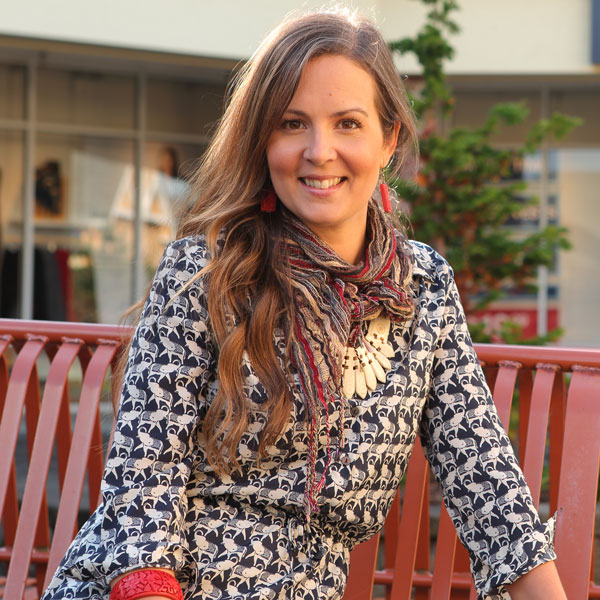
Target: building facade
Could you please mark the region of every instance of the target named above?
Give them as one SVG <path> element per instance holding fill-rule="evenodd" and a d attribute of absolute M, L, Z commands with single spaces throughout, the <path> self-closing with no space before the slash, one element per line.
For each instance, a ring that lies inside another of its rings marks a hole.
<path fill-rule="evenodd" d="M 58 6 L 31 0 L 4 7 L 0 30 L 0 315 L 14 317 L 117 322 L 126 308 L 142 295 L 166 242 L 173 237 L 177 212 L 185 207 L 186 179 L 191 176 L 222 110 L 226 86 L 236 65 L 248 57 L 268 30 L 299 4 L 289 0 L 217 3 L 183 0 L 168 6 L 153 0 L 141 4 L 123 0 L 90 4 L 66 0 Z M 529 182 L 528 193 L 539 196 L 539 205 L 516 216 L 512 225 L 517 232 L 530 232 L 549 222 L 567 226 L 574 249 L 559 255 L 554 269 L 540 271 L 538 297 L 510 297 L 489 313 L 498 320 L 509 314 L 534 334 L 560 324 L 565 330 L 562 344 L 600 346 L 600 144 L 600 60 L 595 54 L 599 33 L 597 0 L 542 0 L 493 2 L 489 0 L 463 0 L 456 18 L 463 31 L 453 39 L 457 55 L 447 69 L 457 98 L 454 125 L 475 126 L 483 122 L 487 109 L 497 101 L 526 100 L 532 112 L 526 124 L 506 130 L 496 140 L 501 146 L 519 144 L 531 124 L 558 111 L 584 118 L 584 124 L 559 142 L 547 143 L 538 154 L 526 158 L 517 176 Z M 389 40 L 414 34 L 424 21 L 425 7 L 415 0 L 353 1 L 353 6 L 375 18 Z M 418 73 L 416 64 L 408 59 L 398 61 L 398 69 L 410 77 Z M 323 4 L 304 2 L 301 10 Z"/>

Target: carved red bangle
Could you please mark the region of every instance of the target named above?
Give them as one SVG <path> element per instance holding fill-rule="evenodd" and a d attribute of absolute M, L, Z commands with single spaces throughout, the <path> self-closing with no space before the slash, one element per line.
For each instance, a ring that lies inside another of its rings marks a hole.
<path fill-rule="evenodd" d="M 113 587 L 110 594 L 110 600 L 134 600 L 152 595 L 159 596 L 173 600 L 183 600 L 183 594 L 180 586 L 175 577 L 168 572 L 156 569 L 142 569 L 128 574 L 121 578 Z"/>

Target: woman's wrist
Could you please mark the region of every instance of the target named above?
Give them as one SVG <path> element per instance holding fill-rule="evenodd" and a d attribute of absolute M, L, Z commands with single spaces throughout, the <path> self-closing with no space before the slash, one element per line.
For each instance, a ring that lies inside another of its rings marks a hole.
<path fill-rule="evenodd" d="M 554 561 L 550 561 L 542 564 L 534 568 L 511 584 L 506 586 L 512 600 L 568 600 L 561 583 Z"/>

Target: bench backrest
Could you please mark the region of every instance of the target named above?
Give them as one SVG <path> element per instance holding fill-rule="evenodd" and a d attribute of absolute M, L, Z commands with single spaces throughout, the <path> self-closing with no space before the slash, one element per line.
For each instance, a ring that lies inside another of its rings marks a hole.
<path fill-rule="evenodd" d="M 9 320 L 0 319 L 0 438 L 2 445 L 0 456 L 0 521 L 2 525 L 3 541 L 0 551 L 0 565 L 4 564 L 5 576 L 1 578 L 4 599 L 37 598 L 47 584 L 77 530 L 82 493 L 87 478 L 89 514 L 98 506 L 104 460 L 99 405 L 101 396 L 107 387 L 107 373 L 121 343 L 123 329 L 113 326 Z M 55 521 L 48 505 L 47 482 L 52 453 L 56 450 L 60 499 Z M 26 466 L 15 456 L 19 434 L 24 428 L 27 441 L 26 481 L 20 505 L 17 489 L 17 475 Z M 78 361 L 81 373 L 79 398 L 72 398 L 69 374 L 77 371 Z M 76 422 L 72 428 L 71 401 L 78 401 Z M 40 378 L 40 367 L 44 372 Z"/>
<path fill-rule="evenodd" d="M 0 518 L 3 540 L 0 550 L 0 587 L 6 599 L 38 598 L 61 559 L 77 529 L 85 483 L 88 487 L 86 516 L 98 506 L 105 453 L 101 432 L 100 400 L 103 393 L 108 397 L 110 368 L 129 329 L 114 326 L 0 319 L 0 441 Z M 543 475 L 549 479 L 549 513 L 559 510 L 555 543 L 559 559 L 557 564 L 569 598 L 600 598 L 600 586 L 593 584 L 593 550 L 600 456 L 600 350 L 490 345 L 479 345 L 475 347 L 484 366 L 503 424 L 508 425 L 515 390 L 518 390 L 518 423 L 516 435 L 520 460 L 535 501 L 539 501 Z M 374 584 L 383 585 L 387 600 L 408 600 L 414 591 L 414 599 L 475 598 L 468 567 L 468 559 L 443 506 L 440 515 L 433 563 L 430 528 L 432 510 L 430 476 L 423 453 L 416 447 L 409 462 L 405 485 L 392 506 L 382 535 L 360 545 L 352 552 L 349 584 L 343 600 L 364 600 L 371 597 Z M 48 505 L 46 485 L 53 449 L 56 453 L 60 499 L 55 519 Z M 15 455 L 19 431 L 26 431 L 27 447 L 26 481 L 20 506 L 16 480 L 24 461 Z M 68 380 L 79 363 L 82 384 L 78 392 Z M 69 405 L 77 403 L 76 419 L 73 427 Z"/>

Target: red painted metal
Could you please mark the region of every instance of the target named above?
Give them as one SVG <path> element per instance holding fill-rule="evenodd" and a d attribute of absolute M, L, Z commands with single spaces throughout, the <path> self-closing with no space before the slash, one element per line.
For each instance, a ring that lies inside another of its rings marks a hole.
<path fill-rule="evenodd" d="M 398 535 L 398 539 L 403 541 L 397 546 L 394 569 L 394 577 L 391 590 L 391 600 L 410 600 L 416 559 L 419 528 L 424 495 L 428 473 L 427 465 L 418 436 L 414 445 L 411 459 L 408 466 L 402 513 Z"/>
<path fill-rule="evenodd" d="M 575 482 L 586 478 L 589 497 L 583 525 L 578 528 L 589 543 L 593 534 L 594 503 L 598 482 L 598 450 L 594 444 L 581 444 L 582 439 L 586 440 L 594 433 L 600 445 L 600 424 L 590 424 L 587 433 L 581 432 L 576 443 L 574 438 L 571 443 L 589 451 L 588 464 L 582 466 L 580 473 L 570 477 L 567 484 L 560 477 L 562 458 L 564 470 L 568 443 L 563 439 L 569 428 L 565 428 L 566 415 L 576 408 L 574 398 L 584 393 L 580 386 L 573 387 L 575 377 L 570 383 L 568 400 L 566 393 L 572 372 L 579 369 L 574 361 L 579 361 L 587 367 L 600 368 L 600 350 L 586 350 L 553 348 L 494 346 L 481 345 L 477 347 L 481 363 L 485 361 L 487 378 L 494 393 L 494 400 L 502 423 L 508 425 L 514 391 L 519 390 L 519 449 L 523 459 L 522 463 L 535 500 L 539 499 L 548 428 L 550 429 L 550 488 L 551 514 L 558 502 L 558 493 L 570 498 L 569 514 L 559 519 L 556 539 L 560 545 L 558 531 L 572 521 L 577 522 L 572 515 L 582 507 Z M 444 509 L 441 515 L 436 547 L 434 573 L 416 572 L 413 579 L 414 591 L 431 586 L 429 599 L 434 600 L 466 598 L 475 599 L 476 595 L 469 576 L 464 572 L 466 552 L 458 541 L 451 521 Z M 579 577 L 581 590 L 588 589 L 587 594 L 577 595 L 580 591 L 568 592 L 570 597 L 600 598 L 600 586 L 593 583 L 590 576 L 591 546 L 581 551 L 586 560 L 581 561 Z M 375 582 L 389 587 L 398 575 L 390 568 L 376 572 Z M 600 383 L 596 381 L 587 391 L 588 401 L 600 406 Z M 569 567 L 558 562 L 562 581 L 569 581 L 573 576 Z M 396 534 L 393 539 L 388 535 L 386 522 L 386 555 L 389 545 L 404 543 Z M 559 550 L 561 555 L 570 555 L 569 549 Z M 572 539 L 565 546 L 575 542 L 578 535 L 572 535 Z M 587 577 L 582 573 L 588 569 Z"/>
<path fill-rule="evenodd" d="M 522 462 L 524 474 L 530 488 L 536 508 L 539 503 L 547 432 L 551 399 L 558 368 L 556 365 L 546 365 L 539 363 L 531 398 L 529 421 L 525 437 L 521 439 L 521 445 L 525 450 Z"/>
<path fill-rule="evenodd" d="M 430 548 L 431 544 L 430 517 L 430 488 L 427 465 L 425 465 L 426 476 L 425 477 L 425 484 L 422 496 L 421 516 L 419 525 L 418 534 L 417 549 L 414 568 L 416 572 L 431 572 L 431 556 Z M 429 600 L 429 591 L 428 587 L 422 587 L 415 583 L 414 600 Z"/>
<path fill-rule="evenodd" d="M 69 462 L 83 461 L 84 473 L 78 473 L 78 485 L 83 486 L 87 475 L 91 498 L 91 511 L 97 506 L 104 460 L 99 415 L 97 407 L 106 373 L 122 340 L 131 329 L 108 326 L 16 321 L 0 319 L 0 408 L 2 412 L 0 431 L 4 452 L 0 454 L 0 499 L 5 510 L 1 513 L 5 544 L 0 550 L 0 563 L 9 563 L 7 577 L 0 577 L 0 596 L 7 598 L 38 598 L 70 541 L 75 533 L 79 501 L 69 504 L 69 492 L 76 484 L 72 466 L 69 476 Z M 68 371 L 78 357 L 83 376 L 78 421 L 83 429 L 91 427 L 87 449 L 71 444 L 71 419 L 69 403 Z M 45 484 L 51 452 L 55 445 L 57 450 L 61 498 L 54 537 L 50 536 Z M 17 498 L 14 455 L 18 430 L 25 421 L 29 455 L 28 476 L 20 513 Z M 36 364 L 44 351 L 51 361 L 47 381 L 40 381 Z M 86 416 L 84 406 L 95 403 L 96 409 L 90 424 L 84 423 Z M 64 333 L 80 338 L 85 337 L 87 342 L 68 340 L 65 345 Z M 4 358 L 7 348 L 12 347 L 16 356 L 8 361 Z M 64 536 L 63 524 L 68 516 L 71 523 Z M 43 402 L 40 402 L 40 387 L 44 389 Z M 36 570 L 33 578 L 29 572 L 30 565 Z M 55 552 L 52 558 L 49 546 Z"/>
<path fill-rule="evenodd" d="M 0 422 L 0 436 L 3 446 L 3 451 L 0 455 L 0 518 L 4 517 L 4 512 L 6 497 L 9 490 L 9 481 L 14 475 L 14 457 L 22 414 L 26 396 L 32 381 L 37 380 L 36 360 L 43 349 L 45 343 L 45 339 L 38 337 L 28 341 L 23 347 L 14 363 L 7 391 L 7 398 Z"/>
<path fill-rule="evenodd" d="M 432 580 L 431 594 L 431 598 L 450 598 L 455 555 L 458 541 L 455 528 L 445 507 L 442 504 L 437 539 L 437 544 L 435 562 Z"/>
<path fill-rule="evenodd" d="M 558 558 L 557 565 L 568 598 L 585 598 L 588 592 L 594 531 L 594 525 L 600 456 L 600 368 L 593 369 L 575 366 L 568 393 L 567 404 L 567 412 L 565 420 L 564 449 L 561 462 L 561 474 L 558 504 L 558 524 L 555 540 L 555 546 Z"/>
<path fill-rule="evenodd" d="M 40 516 L 44 515 L 47 520 L 46 486 L 39 483 L 46 481 L 61 408 L 65 397 L 64 391 L 67 384 L 69 370 L 79 351 L 82 342 L 78 340 L 67 340 L 60 348 L 56 354 L 50 368 L 44 391 L 39 418 L 39 422 L 44 426 L 38 426 L 30 461 L 13 550 L 13 555 L 21 558 L 15 563 L 11 561 L 5 586 L 5 595 L 9 598 L 21 598 L 24 593 L 29 564 L 35 541 L 41 541 L 49 546 L 49 531 L 38 531 L 38 540 L 35 540 L 35 524 L 40 522 Z M 45 573 L 37 581 L 43 582 Z"/>
<path fill-rule="evenodd" d="M 515 345 L 485 344 L 473 344 L 479 359 L 489 365 L 496 364 L 507 360 L 519 362 L 526 368 L 535 368 L 538 362 L 556 364 L 566 371 L 570 371 L 573 365 L 598 367 L 600 349 L 585 349 L 562 347 L 550 347 Z"/>
<path fill-rule="evenodd" d="M 552 393 L 550 408 L 550 439 L 549 450 L 550 464 L 549 468 L 550 474 L 550 513 L 553 514 L 557 511 L 560 479 L 561 459 L 563 451 L 564 435 L 564 428 L 567 406 L 567 392 L 565 382 L 565 377 L 561 374 L 557 379 L 554 387 Z"/>
<path fill-rule="evenodd" d="M 94 422 L 87 465 L 87 469 L 89 474 L 88 487 L 88 500 L 91 511 L 95 510 L 101 501 L 101 481 L 104 465 L 103 446 L 100 414 L 98 411 Z M 106 447 L 107 453 L 110 448 L 110 444 Z"/>
<path fill-rule="evenodd" d="M 525 453 L 527 445 L 526 440 L 529 423 L 533 390 L 533 372 L 529 369 L 520 369 L 518 379 L 519 401 L 519 422 L 518 427 L 519 435 L 518 453 L 520 465 L 523 465 L 525 460 Z"/>
<path fill-rule="evenodd" d="M 78 512 L 85 480 L 86 468 L 92 460 L 92 456 L 102 459 L 102 453 L 94 449 L 94 442 L 97 438 L 97 426 L 99 422 L 99 404 L 104 378 L 117 349 L 116 341 L 104 341 L 95 352 L 85 373 L 78 412 L 73 435 L 72 447 L 83 451 L 70 453 L 65 478 L 48 564 L 48 569 L 44 586 L 48 584 L 62 557 L 65 553 L 76 532 Z M 101 473 L 97 470 L 90 473 L 90 485 L 93 481 L 93 491 L 90 489 L 90 500 L 97 498 Z M 98 467 L 97 458 L 93 464 Z"/>
<path fill-rule="evenodd" d="M 84 323 L 10 319 L 0 319 L 0 334 L 7 333 L 18 339 L 25 339 L 27 335 L 34 332 L 38 335 L 42 335 L 50 342 L 61 343 L 64 337 L 77 338 L 90 345 L 96 346 L 99 339 L 110 339 L 122 343 L 132 334 L 132 328 L 125 326 Z"/>
<path fill-rule="evenodd" d="M 392 569 L 395 562 L 398 534 L 400 523 L 400 493 L 398 492 L 395 496 L 385 522 L 385 536 L 384 540 L 385 546 L 384 569 Z"/>
<path fill-rule="evenodd" d="M 503 360 L 498 363 L 499 367 L 498 374 L 496 378 L 493 394 L 494 403 L 496 407 L 498 414 L 504 428 L 508 431 L 510 422 L 510 414 L 517 376 L 521 364 L 516 362 Z"/>
<path fill-rule="evenodd" d="M 6 544 L 0 551 L 0 562 L 10 562 L 8 578 L 14 581 L 17 573 L 24 583 L 18 588 L 6 588 L 4 597 L 23 598 L 11 593 L 27 584 L 29 597 L 37 598 L 43 582 L 48 580 L 75 531 L 83 482 L 88 476 L 92 511 L 97 504 L 103 462 L 98 403 L 106 372 L 123 340 L 130 334 L 131 328 L 73 323 L 28 322 L 0 319 L 0 409 L 4 403 L 0 433 L 4 452 L 0 454 L 0 505 Z M 570 598 L 600 598 L 600 586 L 590 582 L 591 541 L 600 456 L 599 378 L 600 350 L 489 345 L 475 346 L 486 373 L 502 423 L 508 424 L 514 389 L 520 390 L 519 448 L 525 473 L 537 502 L 548 427 L 550 431 L 550 505 L 559 509 L 556 543 L 559 558 L 558 567 Z M 409 463 L 402 513 L 396 496 L 385 525 L 385 569 L 374 572 L 377 541 L 359 545 L 352 553 L 352 561 L 345 600 L 368 599 L 374 581 L 386 586 L 387 598 L 429 598 L 433 600 L 468 598 L 473 586 L 467 572 L 466 555 L 444 508 L 440 517 L 433 574 L 427 562 L 429 543 L 428 473 L 422 451 L 415 449 Z M 36 362 L 43 349 L 57 361 L 64 335 L 82 340 L 78 356 L 84 377 L 75 428 L 68 458 L 61 468 L 62 489 L 56 528 L 49 550 L 31 542 L 37 525 L 39 540 L 46 538 L 44 492 L 33 492 L 32 476 L 22 506 L 29 511 L 18 514 L 15 480 L 14 447 L 26 405 L 33 463 L 37 464 L 39 481 L 45 481 L 44 463 L 56 439 L 48 432 L 47 415 L 52 413 L 60 438 L 67 437 L 65 386 L 51 394 L 45 388 L 40 416 L 40 386 Z M 37 565 L 36 577 L 27 576 L 28 564 Z M 5 360 L 9 346 L 15 349 L 16 359 Z M 45 427 L 37 428 L 38 418 L 44 419 Z M 45 403 L 52 396 L 52 410 Z M 574 365 L 593 368 L 584 371 Z"/>
<path fill-rule="evenodd" d="M 470 570 L 470 564 L 468 552 L 462 544 L 457 540 L 454 563 L 453 586 L 451 594 L 453 600 L 468 600 L 469 596 L 469 590 L 472 585 L 472 580 Z M 455 581 L 462 578 L 470 583 L 461 587 L 456 585 Z"/>
<path fill-rule="evenodd" d="M 342 600 L 364 600 L 370 598 L 373 589 L 377 555 L 378 551 L 380 534 L 379 533 L 368 540 L 356 546 L 351 553 L 349 572 L 346 589 Z"/>

